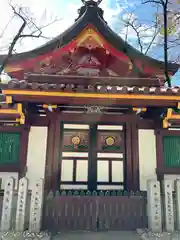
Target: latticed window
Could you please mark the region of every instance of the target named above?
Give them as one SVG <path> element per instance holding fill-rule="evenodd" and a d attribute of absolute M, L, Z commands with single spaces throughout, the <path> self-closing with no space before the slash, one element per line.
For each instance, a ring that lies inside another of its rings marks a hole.
<path fill-rule="evenodd" d="M 18 133 L 0 133 L 0 165 L 7 164 L 13 164 L 18 163 L 19 159 L 19 155 L 20 141 L 20 134 Z"/>
<path fill-rule="evenodd" d="M 164 163 L 166 167 L 180 167 L 180 136 L 164 136 L 163 141 L 164 160 Z"/>

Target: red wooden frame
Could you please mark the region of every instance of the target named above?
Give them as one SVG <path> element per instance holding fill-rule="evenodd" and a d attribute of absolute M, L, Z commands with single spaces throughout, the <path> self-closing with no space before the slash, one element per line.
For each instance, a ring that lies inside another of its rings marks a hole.
<path fill-rule="evenodd" d="M 126 186 L 128 190 L 135 190 L 133 191 L 139 190 L 139 173 L 138 138 L 138 133 L 137 116 L 135 115 L 118 116 L 102 115 L 100 119 L 98 115 L 89 114 L 85 119 L 81 114 L 62 114 L 52 113 L 50 123 L 49 121 L 48 130 L 47 151 L 47 155 L 45 171 L 45 190 L 57 190 L 59 186 L 58 185 L 58 178 L 60 169 L 59 160 L 60 133 L 60 123 L 66 121 L 66 122 L 71 121 L 71 123 L 81 123 L 79 122 L 87 123 L 91 123 L 95 122 L 96 123 L 117 124 L 121 124 L 126 123 L 126 150 L 127 158 L 126 156 L 127 177 L 127 181 Z M 147 123 L 147 128 L 149 127 Z"/>

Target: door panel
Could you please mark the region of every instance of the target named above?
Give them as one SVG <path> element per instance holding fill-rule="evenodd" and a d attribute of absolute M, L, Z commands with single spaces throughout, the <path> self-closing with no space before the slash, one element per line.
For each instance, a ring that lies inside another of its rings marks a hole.
<path fill-rule="evenodd" d="M 89 125 L 75 124 L 63 124 L 62 129 L 63 134 L 62 138 L 61 151 L 61 164 L 60 185 L 60 189 L 88 189 L 88 169 L 89 147 Z"/>
<path fill-rule="evenodd" d="M 61 159 L 60 185 L 60 189 L 88 189 L 92 191 L 95 190 L 117 190 L 124 189 L 124 176 L 125 162 L 124 129 L 122 125 L 114 125 L 92 124 L 88 125 L 84 124 L 63 124 L 62 128 L 63 132 L 60 157 Z"/>
<path fill-rule="evenodd" d="M 97 167 L 97 189 L 100 190 L 109 190 L 124 189 L 124 137 L 123 126 L 121 125 L 98 125 L 97 128 L 97 147 L 96 151 L 97 151 L 96 155 Z"/>

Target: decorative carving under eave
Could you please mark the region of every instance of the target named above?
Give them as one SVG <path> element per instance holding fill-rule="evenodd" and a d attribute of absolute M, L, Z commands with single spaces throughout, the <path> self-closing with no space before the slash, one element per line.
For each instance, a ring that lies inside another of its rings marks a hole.
<path fill-rule="evenodd" d="M 84 107 L 88 110 L 86 112 L 89 114 L 94 114 L 92 113 L 101 114 L 102 112 L 102 108 L 99 106 L 86 106 L 88 107 Z"/>
<path fill-rule="evenodd" d="M 81 0 L 84 5 L 88 5 L 92 6 L 90 5 L 94 6 L 98 6 L 102 1 L 103 0 L 96 0 L 98 1 L 90 0 Z"/>
<path fill-rule="evenodd" d="M 0 120 L 2 120 L 4 122 L 11 122 L 20 124 L 24 124 L 25 122 L 25 115 L 22 108 L 22 104 L 20 103 L 12 105 L 14 106 L 10 105 L 9 106 L 9 102 L 5 103 L 2 103 L 0 107 Z M 7 99 L 6 100 L 7 102 Z"/>
<path fill-rule="evenodd" d="M 100 18 L 104 20 L 103 15 L 104 15 L 104 11 L 99 7 L 99 4 L 103 1 L 101 0 L 96 1 L 92 0 L 90 0 L 84 1 L 86 0 L 81 0 L 84 5 L 78 10 L 79 15 L 77 19 L 74 21 L 77 21 L 85 12 L 88 8 L 94 8 L 96 11 L 96 15 L 97 13 L 100 17 Z"/>
<path fill-rule="evenodd" d="M 95 49 L 103 46 L 101 45 L 103 44 L 99 44 L 95 39 L 94 40 L 92 36 L 88 36 L 83 42 L 79 43 L 79 46 L 87 48 L 89 50 Z"/>
<path fill-rule="evenodd" d="M 147 111 L 147 108 L 133 108 L 133 111 L 136 112 L 137 116 L 138 115 Z"/>
<path fill-rule="evenodd" d="M 102 37 L 98 35 L 98 34 L 93 28 L 89 27 L 85 29 L 84 29 L 82 33 L 77 37 L 75 41 L 76 41 L 77 47 L 84 47 L 91 50 L 91 49 L 95 49 L 101 47 L 99 48 L 104 48 L 105 41 L 104 41 Z"/>
<path fill-rule="evenodd" d="M 57 105 L 47 104 L 43 104 L 43 108 L 46 110 L 50 112 L 54 112 L 57 108 Z"/>
<path fill-rule="evenodd" d="M 8 104 L 12 104 L 12 96 L 6 96 L 6 103 Z"/>
<path fill-rule="evenodd" d="M 175 110 L 171 108 L 168 108 L 167 111 L 167 113 L 163 120 L 163 128 L 168 128 L 170 126 L 174 126 L 178 125 L 179 127 L 180 123 L 179 125 L 180 121 L 180 110 L 178 108 Z M 179 107 L 179 102 L 178 105 Z"/>

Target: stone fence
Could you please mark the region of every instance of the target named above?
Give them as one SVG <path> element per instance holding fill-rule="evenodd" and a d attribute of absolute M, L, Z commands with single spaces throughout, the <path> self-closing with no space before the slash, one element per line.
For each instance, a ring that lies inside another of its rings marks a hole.
<path fill-rule="evenodd" d="M 148 180 L 147 185 L 147 203 L 148 225 L 148 229 L 139 229 L 138 232 L 140 236 L 141 234 L 141 239 L 145 240 L 146 239 L 169 239 L 167 240 L 174 239 L 180 239 L 180 233 L 179 235 L 180 229 L 180 180 L 173 181 L 171 180 L 165 180 L 161 183 L 155 180 Z"/>
<path fill-rule="evenodd" d="M 180 180 L 178 180 L 174 182 L 171 180 L 164 180 L 162 183 L 162 189 L 160 186 L 160 182 L 159 182 L 155 180 L 149 180 L 147 184 L 147 204 L 148 222 L 148 226 L 151 231 L 159 233 L 163 231 L 162 230 L 169 232 L 173 232 L 176 230 L 180 230 Z"/>
<path fill-rule="evenodd" d="M 42 210 L 43 206 L 44 188 L 44 183 L 42 179 L 35 181 L 30 197 L 28 191 L 28 180 L 25 178 L 20 179 L 18 187 L 18 192 L 14 190 L 14 178 L 9 178 L 6 183 L 2 200 L 1 222 L 0 225 L 1 229 L 0 234 L 0 239 L 50 239 L 49 233 L 41 232 Z M 174 182 L 171 180 L 165 180 L 161 183 L 155 180 L 149 180 L 147 184 L 147 204 L 148 226 L 148 231 L 150 231 L 156 235 L 164 232 L 173 234 L 177 231 L 180 231 L 180 179 Z M 140 230 L 142 236 L 147 235 L 147 231 Z M 180 239 L 179 234 L 177 239 Z M 120 197 L 116 199 L 119 201 Z"/>
<path fill-rule="evenodd" d="M 1 226 L 0 238 L 3 239 L 49 239 L 48 234 L 41 232 L 42 209 L 43 203 L 43 195 L 44 186 L 42 178 L 34 182 L 34 186 L 32 190 L 30 200 L 28 204 L 28 181 L 25 177 L 19 180 L 18 191 L 15 197 L 14 183 L 16 183 L 12 177 L 7 180 L 5 187 L 3 199 L 2 204 L 1 219 L 1 223 L 0 228 Z M 27 216 L 27 212 L 29 213 Z M 25 222 L 27 223 L 25 226 Z"/>

